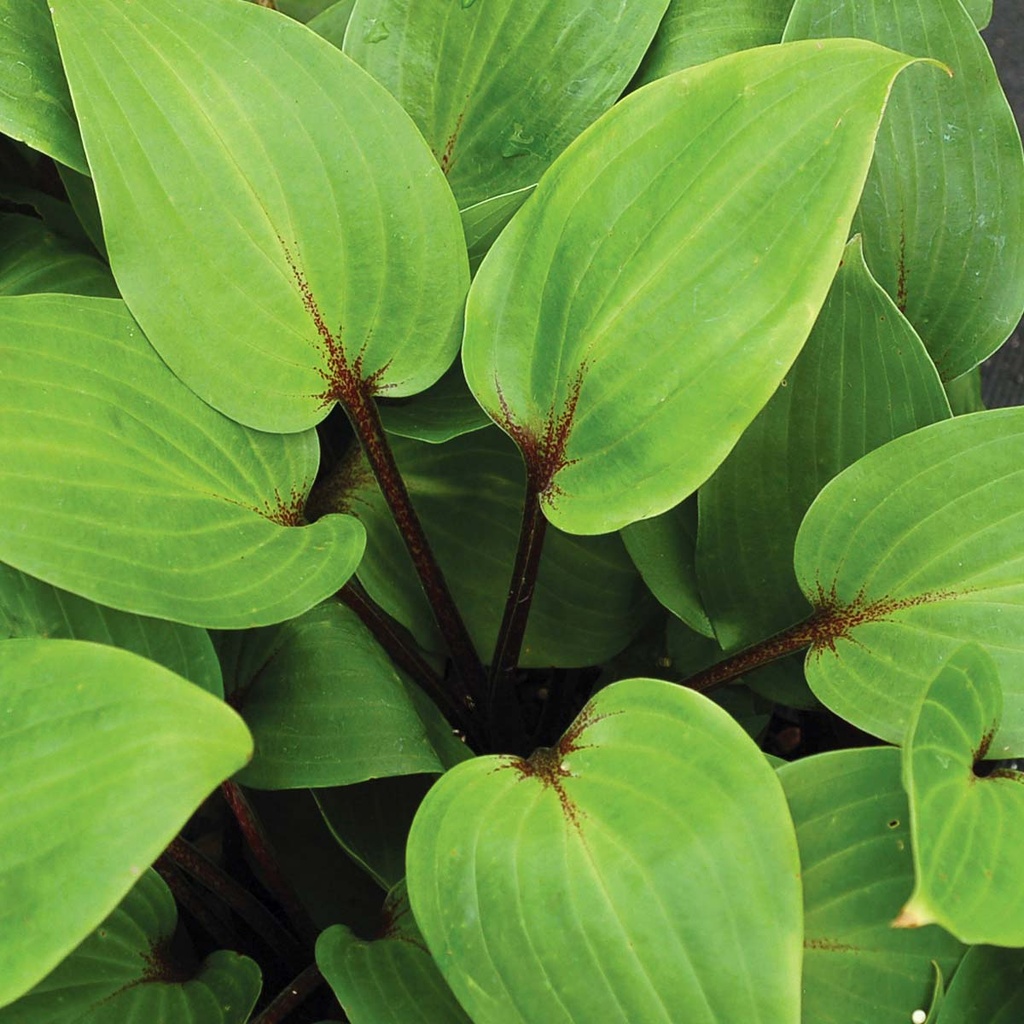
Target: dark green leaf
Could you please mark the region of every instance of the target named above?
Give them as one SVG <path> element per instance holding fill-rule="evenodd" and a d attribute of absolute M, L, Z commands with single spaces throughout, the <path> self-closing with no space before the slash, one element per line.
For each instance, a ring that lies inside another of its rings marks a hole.
<path fill-rule="evenodd" d="M 252 741 L 242 720 L 222 702 L 156 664 L 119 649 L 69 640 L 9 639 L 0 642 L 0 841 L 0 1006 L 12 1001 L 40 981 L 109 914 L 208 794 L 252 756 Z"/>
<path fill-rule="evenodd" d="M 1024 950 L 978 946 L 968 951 L 959 969 L 950 982 L 940 1013 L 934 1024 L 1018 1024 L 1024 1017 Z"/>
<path fill-rule="evenodd" d="M 1024 162 L 1018 130 L 985 45 L 960 0 L 923 0 L 895 3 L 890 0 L 797 0 L 786 30 L 786 40 L 836 36 L 865 38 L 909 53 L 936 58 L 949 67 L 952 78 L 923 74 L 905 76 L 895 85 L 855 224 L 863 234 L 868 265 L 920 334 L 945 381 L 957 378 L 982 360 L 1006 339 L 1024 312 Z"/>
<path fill-rule="evenodd" d="M 125 1024 L 129 1021 L 156 1020 L 176 1024 L 245 1024 L 261 990 L 261 972 L 256 962 L 232 952 L 222 951 L 211 954 L 195 972 L 186 969 L 173 954 L 171 944 L 177 920 L 177 909 L 168 887 L 154 871 L 147 870 L 111 915 L 68 957 L 22 999 L 0 1011 L 0 1024 Z"/>
<path fill-rule="evenodd" d="M 382 399 L 379 403 L 379 411 L 386 431 L 399 436 L 433 443 L 442 443 L 458 436 L 478 430 L 489 424 L 490 420 L 477 403 L 465 382 L 461 364 L 457 361 L 435 385 L 418 395 L 402 399 Z"/>
<path fill-rule="evenodd" d="M 527 7 L 512 0 L 454 0 L 426 3 L 415 0 L 357 0 L 345 38 L 345 51 L 385 85 L 413 117 L 443 168 L 462 207 L 536 183 L 544 169 L 580 132 L 615 101 L 635 71 L 656 30 L 668 0 L 629 4 L 613 0 L 553 0 Z"/>

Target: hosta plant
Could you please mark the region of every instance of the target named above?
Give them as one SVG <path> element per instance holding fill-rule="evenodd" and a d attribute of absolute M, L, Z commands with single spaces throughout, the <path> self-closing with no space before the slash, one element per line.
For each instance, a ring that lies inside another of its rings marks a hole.
<path fill-rule="evenodd" d="M 326 1022 L 472 1024 L 998 1024 L 1024 1016 L 1024 788 L 1013 759 L 1024 754 L 1024 411 L 981 407 L 977 366 L 1007 338 L 1024 309 L 1024 163 L 1019 136 L 979 31 L 991 12 L 985 2 L 862 0 L 340 0 L 20 0 L 0 3 L 0 1024 Z"/>

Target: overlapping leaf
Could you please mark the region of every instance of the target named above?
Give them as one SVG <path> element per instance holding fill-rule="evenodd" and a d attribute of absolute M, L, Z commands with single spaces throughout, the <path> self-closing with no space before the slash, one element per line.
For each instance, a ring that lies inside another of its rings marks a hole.
<path fill-rule="evenodd" d="M 384 911 L 387 923 L 383 937 L 371 942 L 360 941 L 345 925 L 337 925 L 321 934 L 316 947 L 317 963 L 339 1000 L 352 1024 L 471 1024 L 437 969 L 412 916 L 404 885 L 399 885 L 389 895 Z"/>
<path fill-rule="evenodd" d="M 761 640 L 806 617 L 810 609 L 792 570 L 793 546 L 801 520 L 821 488 L 840 471 L 871 450 L 903 434 L 950 416 L 941 382 L 918 336 L 867 270 L 858 237 L 848 244 L 838 273 L 808 341 L 780 387 L 712 478 L 701 488 L 697 568 L 701 595 L 722 647 L 729 651 Z"/>
<path fill-rule="evenodd" d="M 178 912 L 168 887 L 154 871 L 147 870 L 116 909 L 68 957 L 26 995 L 0 1011 L 0 1024 L 123 1024 L 131 1020 L 158 1020 L 184 1024 L 245 1024 L 261 989 L 261 974 L 256 962 L 232 952 L 220 951 L 208 956 L 195 974 L 187 970 L 171 952 Z"/>
<path fill-rule="evenodd" d="M 949 986 L 939 1014 L 933 1024 L 1017 1024 L 1024 1016 L 1024 988 L 1021 984 L 1021 977 L 1024 972 L 1024 950 L 979 946 L 969 950 Z"/>
<path fill-rule="evenodd" d="M 868 265 L 923 338 L 944 380 L 953 380 L 981 361 L 1006 339 L 1024 312 L 1024 160 L 1018 131 L 985 45 L 960 0 L 921 0 L 899 3 L 882 0 L 797 0 L 786 29 L 785 39 L 857 36 L 912 53 L 939 59 L 952 71 L 950 80 L 938 75 L 908 75 L 896 84 L 855 223 L 863 234 Z"/>
<path fill-rule="evenodd" d="M 442 764 L 404 682 L 383 650 L 350 609 L 331 600 L 281 625 L 243 635 L 227 634 L 220 641 L 238 647 L 232 652 L 228 699 L 251 728 L 256 746 L 252 762 L 239 776 L 239 781 L 251 787 L 275 789 L 344 785 L 382 776 L 444 771 Z"/>
<path fill-rule="evenodd" d="M 485 409 L 529 454 L 543 493 L 544 512 L 555 525 L 574 533 L 604 533 L 675 506 L 710 475 L 769 397 L 806 339 L 837 266 L 871 157 L 873 141 L 892 80 L 912 59 L 862 41 L 827 41 L 746 51 L 657 81 L 620 102 L 559 158 L 484 260 L 469 295 L 463 356 L 468 383 Z M 919 68 L 912 73 L 939 75 L 935 69 Z"/>
<path fill-rule="evenodd" d="M 20 570 L 111 607 L 197 625 L 237 628 L 279 621 L 301 613 L 336 590 L 351 576 L 363 549 L 363 530 L 354 519 L 334 515 L 299 529 L 304 500 L 317 470 L 318 448 L 314 432 L 284 437 L 244 429 L 205 405 L 170 373 L 118 300 L 61 296 L 29 296 L 0 299 L 0 559 Z"/>
<path fill-rule="evenodd" d="M 0 0 L 0 22 L 4 26 L 0 38 L 0 131 L 22 141 L 74 169 L 88 174 L 88 168 L 57 46 L 46 0 Z"/>
<path fill-rule="evenodd" d="M 877 1024 L 881 1021 L 910 1021 L 913 1011 L 929 1006 L 934 979 L 933 962 L 949 974 L 965 951 L 959 942 L 936 926 L 913 932 L 893 930 L 891 923 L 914 883 L 908 801 L 901 787 L 899 751 L 891 747 L 839 751 L 805 759 L 778 769 L 794 821 L 801 860 L 805 921 L 802 1018 L 807 1024 Z"/>
<path fill-rule="evenodd" d="M 554 0 L 528 7 L 511 0 L 420 2 L 416 0 L 357 0 L 346 35 L 344 50 L 387 87 L 412 116 L 432 148 L 462 207 L 536 183 L 544 169 L 580 132 L 615 101 L 633 75 L 656 30 L 669 0 L 627 5 L 616 0 Z"/>
<path fill-rule="evenodd" d="M 117 289 L 108 268 L 97 258 L 48 230 L 41 220 L 16 214 L 0 215 L 0 295 L 15 295 L 50 292 L 116 297 Z"/>
<path fill-rule="evenodd" d="M 498 431 L 492 428 L 461 436 L 440 446 L 393 438 L 394 453 L 432 545 L 480 654 L 487 658 L 493 649 L 505 604 L 521 518 L 525 482 L 522 461 L 514 446 Z M 598 663 L 622 649 L 642 622 L 649 608 L 643 585 L 618 537 L 580 538 L 552 531 L 547 537 L 521 658 L 521 665 L 572 667 Z M 375 601 L 410 629 L 423 646 L 440 649 L 432 614 L 385 502 L 367 469 L 351 468 L 340 506 L 357 516 L 367 529 L 367 549 L 357 575 Z"/>
<path fill-rule="evenodd" d="M 28 576 L 0 563 L 0 638 L 27 637 L 76 639 L 106 644 L 134 652 L 160 664 L 217 696 L 224 694 L 220 666 L 208 634 L 203 630 L 114 610 L 79 597 Z"/>
<path fill-rule="evenodd" d="M 460 363 L 455 363 L 433 387 L 417 395 L 402 399 L 380 401 L 378 408 L 386 431 L 404 437 L 434 443 L 442 443 L 464 434 L 479 430 L 491 422 L 468 390 Z"/>
<path fill-rule="evenodd" d="M 645 84 L 671 73 L 688 68 L 737 51 L 775 43 L 781 40 L 793 0 L 734 0 L 726 4 L 717 0 L 670 0 L 669 6 L 637 76 L 638 84 Z"/>
<path fill-rule="evenodd" d="M 13 1001 L 41 980 L 106 917 L 214 787 L 249 760 L 253 745 L 244 724 L 228 706 L 162 667 L 124 650 L 69 640 L 0 640 L 0 772 L 4 779 L 0 801 L 0 1006 Z"/>
<path fill-rule="evenodd" d="M 910 804 L 916 885 L 896 924 L 911 928 L 936 922 L 967 943 L 1024 947 L 1024 893 L 1020 885 L 1018 852 L 1024 842 L 1024 774 L 1014 771 L 997 771 L 982 779 L 975 774 L 976 763 L 987 756 L 1001 756 L 991 744 L 1002 714 L 1002 694 L 998 672 L 991 658 L 977 645 L 961 647 L 938 674 L 914 709 L 904 747 L 903 778 Z"/>
<path fill-rule="evenodd" d="M 429 793 L 414 821 L 408 845 L 408 885 L 415 917 L 443 974 L 476 1024 L 570 1024 L 581 1021 L 716 1024 L 723 1021 L 798 1022 L 802 925 L 796 844 L 779 783 L 765 759 L 736 723 L 709 701 L 668 683 L 639 679 L 617 683 L 599 692 L 555 747 L 539 749 L 528 761 L 508 756 L 477 758 L 447 772 Z"/>
<path fill-rule="evenodd" d="M 911 711 L 941 666 L 962 643 L 973 640 L 985 647 L 997 663 L 1004 694 L 1003 720 L 992 747 L 994 757 L 1024 752 L 1024 409 L 1004 409 L 957 417 L 901 437 L 864 457 L 829 483 L 809 510 L 795 542 L 795 569 L 801 588 L 819 612 L 805 633 L 812 646 L 805 665 L 808 681 L 820 700 L 843 718 L 890 742 L 903 741 Z"/>
<path fill-rule="evenodd" d="M 274 12 L 235 0 L 94 0 L 53 0 L 54 19 L 102 211 L 111 265 L 122 293 L 152 342 L 175 372 L 205 400 L 239 421 L 264 430 L 295 431 L 314 425 L 337 399 L 350 402 L 354 388 L 413 395 L 438 379 L 454 358 L 468 273 L 461 224 L 448 185 L 415 127 L 386 90 L 317 34 Z"/>

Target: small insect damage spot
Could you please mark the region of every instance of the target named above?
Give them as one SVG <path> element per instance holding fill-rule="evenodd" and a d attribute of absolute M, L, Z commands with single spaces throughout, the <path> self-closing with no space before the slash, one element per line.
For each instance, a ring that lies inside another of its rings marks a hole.
<path fill-rule="evenodd" d="M 516 771 L 520 778 L 538 780 L 544 788 L 553 790 L 558 798 L 566 821 L 579 833 L 581 827 L 582 812 L 566 791 L 564 780 L 576 776 L 568 759 L 571 754 L 593 746 L 582 742 L 583 733 L 598 721 L 622 713 L 617 712 L 601 715 L 595 714 L 592 704 L 587 704 L 554 747 L 539 747 L 526 759 L 512 757 L 502 766 Z"/>
<path fill-rule="evenodd" d="M 390 365 L 390 361 L 366 376 L 363 361 L 368 339 L 364 341 L 356 358 L 350 363 L 342 338 L 345 326 L 339 325 L 336 333 L 330 329 L 305 275 L 288 245 L 279 236 L 279 240 L 300 294 L 303 305 L 317 332 L 317 344 L 327 365 L 316 368 L 325 385 L 325 389 L 312 397 L 317 398 L 324 409 L 338 402 L 348 409 L 360 407 L 368 398 L 385 391 L 391 386 L 381 382 Z"/>
<path fill-rule="evenodd" d="M 465 115 L 465 110 L 458 115 L 453 132 L 448 137 L 444 149 L 439 159 L 439 163 L 443 173 L 447 176 L 451 170 L 454 163 L 454 151 L 462 126 Z"/>
<path fill-rule="evenodd" d="M 821 937 L 805 938 L 803 945 L 805 949 L 821 950 L 831 952 L 862 952 L 861 948 L 847 943 L 843 943 L 832 939 Z"/>
<path fill-rule="evenodd" d="M 525 461 L 530 487 L 538 494 L 541 501 L 551 506 L 562 492 L 554 479 L 559 472 L 578 461 L 565 456 L 588 363 L 584 361 L 577 369 L 569 385 L 568 394 L 560 406 L 554 400 L 548 411 L 543 427 L 539 430 L 518 421 L 512 412 L 496 379 L 495 384 L 501 411 L 499 424 L 517 444 Z"/>
<path fill-rule="evenodd" d="M 862 590 L 851 602 L 845 603 L 838 598 L 835 581 L 827 592 L 819 582 L 817 586 L 817 596 L 814 602 L 814 612 L 800 628 L 801 636 L 812 655 L 821 656 L 826 650 L 838 656 L 837 643 L 841 640 L 857 643 L 852 633 L 857 627 L 870 623 L 890 621 L 895 614 L 908 609 L 954 598 L 959 595 L 952 591 L 935 591 L 904 598 L 884 597 L 869 601 Z"/>

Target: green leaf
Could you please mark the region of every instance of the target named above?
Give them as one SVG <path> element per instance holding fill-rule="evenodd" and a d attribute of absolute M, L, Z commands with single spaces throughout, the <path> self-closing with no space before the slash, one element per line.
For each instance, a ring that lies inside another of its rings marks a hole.
<path fill-rule="evenodd" d="M 426 793 L 435 780 L 435 775 L 406 775 L 372 780 L 349 786 L 318 789 L 314 795 L 325 822 L 340 845 L 358 863 L 387 891 L 404 879 L 406 841 L 413 818 Z"/>
<path fill-rule="evenodd" d="M 123 1024 L 127 1021 L 151 1019 L 184 1024 L 245 1024 L 261 990 L 261 972 L 256 962 L 233 952 L 220 951 L 208 956 L 196 972 L 186 969 L 171 950 L 177 919 L 177 909 L 168 887 L 154 870 L 147 870 L 119 905 L 87 939 L 29 993 L 0 1012 L 0 1024 Z"/>
<path fill-rule="evenodd" d="M 344 402 L 360 389 L 397 396 L 414 394 L 438 380 L 456 354 L 468 273 L 459 214 L 443 176 L 411 121 L 381 86 L 317 34 L 273 11 L 234 0 L 93 0 L 53 0 L 54 18 L 94 177 L 114 275 L 133 313 L 171 368 L 205 400 L 231 417 L 259 429 L 292 432 L 314 425 L 338 399 Z"/>
<path fill-rule="evenodd" d="M 253 744 L 244 723 L 223 703 L 169 671 L 134 654 L 114 648 L 68 640 L 0 640 L 0 773 L 5 781 L 0 796 L 0 1003 L 5 1005 L 35 985 L 106 917 L 212 790 L 250 758 Z"/>
<path fill-rule="evenodd" d="M 669 6 L 637 76 L 637 84 L 646 84 L 674 72 L 698 65 L 730 53 L 780 42 L 793 0 L 733 0 L 729 4 L 716 0 L 670 0 Z"/>
<path fill-rule="evenodd" d="M 546 516 L 558 527 L 574 533 L 604 533 L 673 508 L 712 473 L 774 390 L 805 340 L 835 272 L 871 156 L 873 142 L 891 82 L 912 59 L 860 41 L 834 41 L 748 50 L 658 81 L 618 103 L 559 158 L 485 258 L 469 294 L 463 355 L 467 379 L 481 406 L 532 455 Z"/>
<path fill-rule="evenodd" d="M 84 297 L 30 296 L 0 299 L 0 559 L 26 573 L 111 607 L 195 625 L 236 629 L 294 617 L 337 590 L 352 574 L 363 550 L 363 529 L 350 517 L 335 516 L 298 528 L 304 501 L 317 470 L 318 446 L 314 432 L 283 437 L 241 428 L 203 403 L 168 371 L 119 301 Z"/>
<path fill-rule="evenodd" d="M 411 115 L 431 147 L 462 207 L 530 185 L 573 139 L 616 100 L 629 81 L 655 33 L 669 0 L 630 4 L 612 0 L 553 0 L 527 8 L 513 0 L 466 0 L 426 3 L 409 0 L 357 0 L 345 38 L 345 51 L 385 85 Z"/>
<path fill-rule="evenodd" d="M 96 296 L 117 297 L 117 288 L 106 264 L 71 242 L 49 231 L 40 219 L 15 214 L 0 215 L 0 295 L 20 295 L 45 292 L 57 292 Z"/>
<path fill-rule="evenodd" d="M 506 437 L 494 428 L 461 436 L 441 446 L 392 438 L 395 456 L 427 534 L 479 653 L 486 659 L 493 649 L 504 609 L 521 520 L 525 480 L 521 457 Z M 623 649 L 649 612 L 642 583 L 618 537 L 580 538 L 552 531 L 547 535 L 520 664 L 527 667 L 551 666 L 574 667 L 596 664 Z M 357 575 L 372 598 L 413 633 L 420 644 L 431 650 L 442 650 L 431 612 L 394 522 L 372 476 L 362 462 L 348 466 L 348 487 L 341 506 L 358 517 L 367 530 L 367 548 Z"/>
<path fill-rule="evenodd" d="M 776 392 L 711 479 L 700 489 L 700 528 L 697 543 L 697 573 L 704 602 L 722 647 L 728 652 L 763 639 L 805 618 L 811 611 L 792 570 L 793 547 L 799 526 L 811 502 L 829 480 L 869 451 L 905 433 L 950 416 L 949 406 L 933 364 L 916 333 L 866 268 L 858 235 L 847 245 L 841 265 L 806 345 Z"/>
<path fill-rule="evenodd" d="M 275 0 L 275 6 L 279 11 L 299 21 L 307 23 L 314 18 L 321 15 L 331 4 L 333 0 Z"/>
<path fill-rule="evenodd" d="M 940 671 L 912 711 L 904 748 L 903 779 L 910 803 L 916 885 L 896 924 L 909 929 L 936 922 L 966 943 L 1024 947 L 1024 896 L 1019 879 L 1019 852 L 1024 841 L 1024 773 L 999 769 L 983 779 L 976 774 L 975 765 L 993 751 L 992 740 L 1000 725 L 1003 698 L 997 666 L 983 648 L 973 644 L 959 648 Z"/>
<path fill-rule="evenodd" d="M 0 0 L 0 22 L 4 26 L 0 38 L 0 130 L 82 173 L 89 173 L 57 46 L 46 0 Z"/>
<path fill-rule="evenodd" d="M 910 1022 L 913 1011 L 929 1005 L 934 983 L 934 962 L 947 972 L 954 970 L 965 949 L 941 928 L 929 927 L 916 932 L 894 930 L 890 925 L 914 883 L 909 810 L 900 779 L 900 754 L 894 747 L 833 751 L 781 767 L 778 771 L 795 824 L 802 869 L 805 922 L 802 1019 L 809 1024 L 877 1024 L 881 1021 Z"/>
<path fill-rule="evenodd" d="M 158 663 L 219 697 L 224 694 L 219 662 L 209 637 L 204 630 L 109 609 L 44 583 L 0 563 L 0 638 L 24 637 L 76 639 L 101 643 L 131 651 Z"/>
<path fill-rule="evenodd" d="M 256 751 L 250 764 L 238 775 L 238 781 L 250 787 L 273 789 L 345 785 L 370 778 L 444 770 L 403 681 L 385 652 L 349 608 L 330 600 L 287 623 L 242 635 L 221 635 L 220 641 L 239 646 L 232 656 L 233 676 L 227 683 L 228 698 L 252 731 Z"/>
<path fill-rule="evenodd" d="M 708 637 L 714 637 L 714 631 L 703 604 L 698 586 L 696 563 L 696 551 L 698 527 L 698 510 L 696 497 L 691 497 L 672 509 L 658 516 L 626 526 L 620 533 L 630 556 L 646 583 L 660 603 L 694 630 Z"/>
<path fill-rule="evenodd" d="M 980 367 L 976 367 L 956 379 L 945 384 L 947 397 L 954 415 L 962 415 L 975 412 L 980 412 L 986 409 L 982 396 L 982 384 Z"/>
<path fill-rule="evenodd" d="M 634 678 L 600 691 L 555 747 L 539 749 L 528 761 L 507 755 L 475 758 L 446 773 L 429 793 L 413 823 L 408 850 L 408 887 L 415 916 L 440 969 L 475 1024 L 568 1024 L 572 1022 L 721 1024 L 724 1020 L 790 1024 L 799 1020 L 802 923 L 797 849 L 780 785 L 760 751 L 722 709 L 694 693 L 661 681 Z"/>
<path fill-rule="evenodd" d="M 937 75 L 904 76 L 894 88 L 855 225 L 863 234 L 868 266 L 921 335 L 945 381 L 958 377 L 995 350 L 1011 333 L 1024 311 L 1024 156 L 1018 131 L 986 46 L 959 0 L 920 0 L 914 3 L 894 3 L 889 0 L 797 0 L 786 30 L 786 40 L 836 36 L 864 38 L 911 53 L 937 58 L 950 69 L 951 80 Z"/>
<path fill-rule="evenodd" d="M 327 7 L 306 22 L 308 27 L 340 49 L 342 48 L 344 37 L 351 15 L 355 0 L 339 0 Z"/>
<path fill-rule="evenodd" d="M 435 385 L 418 395 L 400 399 L 382 399 L 379 403 L 379 412 L 386 431 L 399 436 L 434 443 L 441 443 L 489 425 L 490 421 L 467 387 L 460 363 L 456 362 Z"/>
<path fill-rule="evenodd" d="M 981 30 L 987 27 L 991 19 L 993 10 L 993 0 L 963 0 L 963 5 L 970 15 L 977 29 Z"/>
<path fill-rule="evenodd" d="M 955 418 L 903 436 L 864 457 L 828 484 L 808 511 L 795 543 L 795 568 L 802 591 L 818 612 L 806 635 L 812 643 L 805 669 L 811 688 L 826 706 L 862 729 L 893 743 L 903 741 L 913 705 L 921 698 L 941 664 L 966 641 L 979 642 L 995 658 L 1003 684 L 1004 718 L 992 749 L 1002 757 L 1024 752 L 1024 475 L 1024 409 L 1001 409 Z"/>
<path fill-rule="evenodd" d="M 495 196 L 460 210 L 461 217 L 465 234 L 471 272 L 475 274 L 484 256 L 511 218 L 534 190 L 536 185 L 532 184 L 508 193 Z"/>
<path fill-rule="evenodd" d="M 317 963 L 345 1011 L 352 1024 L 471 1024 L 438 971 L 413 918 L 403 884 L 391 892 L 385 905 L 386 927 L 382 938 L 371 942 L 360 941 L 345 925 L 337 925 L 322 933 L 316 944 Z"/>
<path fill-rule="evenodd" d="M 61 180 L 75 214 L 85 233 L 97 251 L 106 259 L 106 248 L 95 190 L 92 179 L 88 176 L 58 165 Z"/>
<path fill-rule="evenodd" d="M 939 1015 L 934 1024 L 1015 1024 L 1024 1018 L 1024 986 L 1020 983 L 1024 970 L 1024 950 L 980 946 L 970 949 L 950 983 Z"/>

